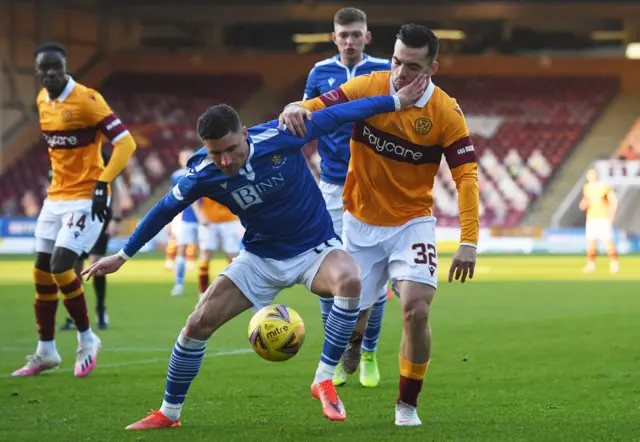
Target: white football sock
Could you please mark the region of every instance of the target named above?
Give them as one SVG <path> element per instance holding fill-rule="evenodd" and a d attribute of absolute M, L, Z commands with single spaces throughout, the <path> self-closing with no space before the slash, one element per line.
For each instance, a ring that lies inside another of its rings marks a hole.
<path fill-rule="evenodd" d="M 40 355 L 44 355 L 53 354 L 57 352 L 57 350 L 55 340 L 51 340 L 53 341 L 38 341 L 38 345 L 37 348 L 36 353 Z"/>

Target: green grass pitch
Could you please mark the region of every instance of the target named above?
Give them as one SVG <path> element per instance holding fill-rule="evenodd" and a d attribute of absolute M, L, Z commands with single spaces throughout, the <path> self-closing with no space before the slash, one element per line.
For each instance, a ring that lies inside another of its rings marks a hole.
<path fill-rule="evenodd" d="M 433 353 L 419 405 L 422 427 L 397 429 L 393 424 L 398 378 L 398 346 L 401 330 L 399 303 L 396 298 L 388 304 L 378 353 L 383 382 L 378 389 L 363 389 L 354 376 L 339 392 L 349 415 L 344 423 L 325 421 L 319 403 L 310 397 L 309 387 L 318 361 L 323 338 L 317 299 L 300 286 L 283 292 L 276 301 L 293 306 L 304 318 L 308 333 L 301 353 L 285 363 L 268 363 L 251 352 L 247 338 L 248 312 L 225 326 L 210 340 L 203 368 L 193 384 L 183 412 L 183 428 L 148 432 L 126 432 L 122 429 L 161 404 L 169 355 L 176 337 L 197 299 L 196 272 L 190 270 L 184 297 L 171 297 L 172 273 L 164 270 L 161 258 L 140 255 L 108 280 L 108 308 L 113 328 L 100 334 L 104 345 L 94 372 L 86 379 L 75 379 L 72 374 L 76 342 L 75 332 L 58 332 L 56 338 L 63 361 L 61 369 L 32 378 L 10 378 L 10 373 L 24 363 L 24 355 L 34 351 L 36 343 L 30 257 L 0 261 L 0 441 L 290 441 L 316 440 L 347 441 L 422 441 L 467 440 L 537 441 L 640 440 L 640 257 L 621 257 L 621 273 L 609 276 L 607 258 L 600 258 L 598 271 L 582 275 L 583 257 L 479 257 L 475 280 L 466 284 L 449 284 L 443 279 L 432 308 Z M 440 278 L 446 278 L 450 258 L 441 257 Z M 90 283 L 86 286 L 91 311 L 96 303 Z M 59 323 L 66 313 L 61 303 L 58 312 Z M 217 260 L 212 271 L 218 271 L 224 263 Z"/>

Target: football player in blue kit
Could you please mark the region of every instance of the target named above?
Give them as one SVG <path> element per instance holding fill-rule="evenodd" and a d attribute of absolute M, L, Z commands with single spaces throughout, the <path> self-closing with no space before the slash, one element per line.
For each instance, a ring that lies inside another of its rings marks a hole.
<path fill-rule="evenodd" d="M 391 62 L 387 59 L 377 58 L 364 53 L 365 46 L 370 42 L 371 34 L 368 30 L 366 14 L 360 9 L 348 7 L 339 10 L 334 17 L 334 25 L 333 40 L 338 49 L 339 54 L 316 63 L 309 73 L 304 90 L 304 100 L 312 99 L 333 90 L 355 77 L 383 70 L 391 70 Z M 317 150 L 320 157 L 320 179 L 319 186 L 331 217 L 336 234 L 342 235 L 343 200 L 342 196 L 350 160 L 350 140 L 354 124 L 350 122 L 317 140 Z M 380 376 L 377 364 L 376 351 L 388 294 L 388 288 L 376 296 L 377 300 L 372 307 L 361 312 L 358 321 L 368 321 L 364 334 L 353 336 L 336 371 L 334 382 L 336 386 L 346 384 L 348 374 L 353 374 L 360 366 L 360 384 L 367 387 L 378 387 L 380 380 Z M 332 298 L 320 298 L 322 320 L 325 324 L 333 303 Z"/>
<path fill-rule="evenodd" d="M 201 367 L 207 341 L 217 329 L 246 310 L 270 305 L 281 290 L 302 283 L 312 292 L 325 297 L 333 296 L 334 302 L 325 327 L 325 338 L 318 367 L 311 388 L 312 395 L 321 402 L 324 415 L 331 420 L 342 421 L 347 415 L 331 380 L 353 331 L 359 312 L 361 272 L 354 259 L 342 249 L 320 191 L 300 150 L 309 141 L 334 130 L 346 122 L 362 120 L 376 114 L 393 112 L 412 106 L 426 89 L 426 77 L 421 76 L 395 94 L 361 99 L 314 112 L 306 122 L 307 134 L 304 138 L 291 135 L 287 129 L 279 130 L 277 119 L 248 129 L 243 127 L 236 112 L 228 105 L 218 105 L 209 109 L 199 118 L 197 128 L 204 145 L 188 162 L 188 171 L 173 189 L 144 218 L 123 248 L 116 254 L 102 259 L 83 272 L 88 277 L 115 272 L 183 209 L 200 198 L 207 197 L 226 206 L 239 217 L 246 230 L 242 242 L 244 247 L 236 259 L 225 268 L 205 293 L 178 336 L 171 356 L 162 408 L 126 428 L 137 430 L 180 426 L 180 415 L 188 389 Z"/>
<path fill-rule="evenodd" d="M 182 212 L 177 220 L 173 220 L 172 225 L 176 230 L 172 232 L 176 240 L 176 254 L 174 267 L 175 271 L 175 283 L 171 293 L 174 296 L 182 296 L 184 289 L 184 280 L 187 264 L 186 252 L 188 244 L 197 244 L 198 236 L 198 219 L 194 211 L 193 206 L 188 206 Z M 194 152 L 192 149 L 185 148 L 180 151 L 179 158 L 180 168 L 173 173 L 171 177 L 171 182 L 174 187 L 187 172 L 187 162 Z"/>

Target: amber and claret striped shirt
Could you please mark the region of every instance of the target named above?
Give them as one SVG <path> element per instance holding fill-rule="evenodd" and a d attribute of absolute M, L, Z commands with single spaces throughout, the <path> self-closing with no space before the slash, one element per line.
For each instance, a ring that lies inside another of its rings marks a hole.
<path fill-rule="evenodd" d="M 50 200 L 70 200 L 91 199 L 95 185 L 105 167 L 101 152 L 103 133 L 113 144 L 129 134 L 120 120 L 112 111 L 102 96 L 96 91 L 78 83 L 69 77 L 67 85 L 59 97 L 51 99 L 46 89 L 42 89 L 37 98 L 37 105 L 42 133 L 48 147 L 52 168 L 52 181 L 47 193 Z"/>
<path fill-rule="evenodd" d="M 450 168 L 457 188 L 461 230 L 460 243 L 477 245 L 479 232 L 479 197 L 476 155 L 462 111 L 456 101 L 431 82 L 425 93 L 412 108 L 397 112 L 376 115 L 354 124 L 351 140 L 351 157 L 343 195 L 344 208 L 361 221 L 371 225 L 384 226 L 398 226 L 418 217 L 433 215 L 433 185 L 443 154 Z M 365 97 L 395 94 L 390 71 L 382 71 L 356 77 L 337 88 L 311 100 L 297 102 L 311 111 Z"/>
<path fill-rule="evenodd" d="M 205 197 L 201 199 L 201 209 L 203 213 L 207 219 L 210 223 L 221 223 L 230 222 L 238 220 L 238 217 L 234 214 L 225 206 Z"/>

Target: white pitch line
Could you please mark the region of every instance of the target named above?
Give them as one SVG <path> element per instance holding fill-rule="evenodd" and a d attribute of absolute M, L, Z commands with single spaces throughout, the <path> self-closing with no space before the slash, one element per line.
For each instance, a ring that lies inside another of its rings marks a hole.
<path fill-rule="evenodd" d="M 173 348 L 168 346 L 163 348 L 157 347 L 103 347 L 100 352 L 165 352 L 170 354 Z M 4 346 L 0 347 L 0 352 L 27 352 L 34 351 L 32 347 Z"/>
<path fill-rule="evenodd" d="M 152 364 L 162 362 L 168 363 L 168 357 L 164 358 L 157 358 L 142 360 L 138 360 L 104 364 L 99 364 L 95 367 L 99 369 L 109 368 L 126 367 L 130 366 Z M 205 354 L 204 358 L 214 358 L 237 355 L 252 353 L 252 349 L 245 348 L 243 349 L 232 350 L 209 354 Z M 55 369 L 51 372 L 59 372 L 57 371 L 69 372 L 73 371 L 73 367 L 69 367 L 65 368 Z M 11 378 L 12 374 L 0 374 L 0 379 Z"/>

